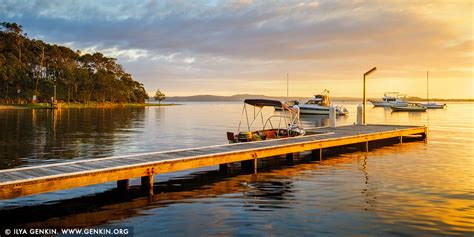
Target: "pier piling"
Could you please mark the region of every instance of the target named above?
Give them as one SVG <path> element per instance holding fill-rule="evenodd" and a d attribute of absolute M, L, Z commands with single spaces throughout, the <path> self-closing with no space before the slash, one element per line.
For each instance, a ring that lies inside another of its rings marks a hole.
<path fill-rule="evenodd" d="M 241 161 L 241 169 L 247 171 L 252 171 L 252 173 L 255 169 L 255 160 L 257 159 L 251 159 L 253 160 L 249 160 Z"/>
<path fill-rule="evenodd" d="M 229 170 L 229 164 L 227 163 L 223 163 L 225 164 L 219 164 L 219 171 L 222 173 L 227 173 Z"/>
<path fill-rule="evenodd" d="M 320 155 L 320 149 L 315 149 L 311 151 L 311 160 L 314 160 L 319 159 Z"/>
<path fill-rule="evenodd" d="M 357 107 L 357 118 L 356 122 L 357 120 L 356 124 L 358 125 L 362 125 L 363 123 L 362 119 L 363 121 L 362 115 L 363 117 L 363 108 L 361 104 L 360 103 Z"/>
<path fill-rule="evenodd" d="M 128 179 L 124 179 L 122 180 L 118 180 L 117 183 L 117 188 L 121 191 L 127 191 L 129 188 L 129 181 Z"/>
<path fill-rule="evenodd" d="M 334 106 L 330 106 L 329 111 L 329 120 L 330 126 L 331 128 L 335 128 L 336 126 L 336 108 Z"/>
<path fill-rule="evenodd" d="M 152 175 L 148 175 L 150 176 L 145 176 L 141 177 L 141 187 L 142 191 L 146 192 L 151 195 L 153 195 L 154 191 L 153 184 L 154 186 L 154 176 Z"/>

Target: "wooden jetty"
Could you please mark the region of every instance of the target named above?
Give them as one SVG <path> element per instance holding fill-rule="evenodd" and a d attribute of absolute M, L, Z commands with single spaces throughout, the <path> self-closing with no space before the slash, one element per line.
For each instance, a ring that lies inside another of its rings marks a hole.
<path fill-rule="evenodd" d="M 287 159 L 292 159 L 294 153 L 312 151 L 312 155 L 322 159 L 323 149 L 354 144 L 364 144 L 367 151 L 370 142 L 375 141 L 398 138 L 401 143 L 404 137 L 413 136 L 418 136 L 426 141 L 428 129 L 424 126 L 378 125 L 351 125 L 331 128 L 327 127 L 311 130 L 312 135 L 281 139 L 193 148 L 114 157 L 82 160 L 53 164 L 19 168 L 0 170 L 0 199 L 7 199 L 48 192 L 108 182 L 117 181 L 117 186 L 122 189 L 128 189 L 128 179 L 141 177 L 141 184 L 143 189 L 148 192 L 153 193 L 154 175 L 163 173 L 172 172 L 208 166 L 220 165 L 221 170 L 226 168 L 228 163 L 242 162 L 242 167 L 251 167 L 256 171 L 257 159 L 282 155 L 286 155 Z"/>

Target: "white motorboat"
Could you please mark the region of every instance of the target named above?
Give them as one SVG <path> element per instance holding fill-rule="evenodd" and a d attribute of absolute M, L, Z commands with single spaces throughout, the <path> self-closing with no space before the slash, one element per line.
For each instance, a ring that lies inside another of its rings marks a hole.
<path fill-rule="evenodd" d="M 313 99 L 308 100 L 308 101 L 301 105 L 299 105 L 301 115 L 302 114 L 310 114 L 325 115 L 329 115 L 329 111 L 331 106 L 329 98 L 329 92 L 328 90 L 324 90 L 322 94 L 315 95 Z M 336 115 L 346 115 L 350 112 L 343 106 L 334 106 L 336 111 Z"/>
<path fill-rule="evenodd" d="M 421 105 L 429 109 L 443 109 L 447 107 L 447 105 L 445 104 L 440 104 L 432 102 L 427 102 L 429 103 L 422 103 Z"/>
<path fill-rule="evenodd" d="M 407 106 L 392 106 L 391 108 L 393 112 L 424 112 L 428 109 L 427 108 L 418 103 L 408 103 Z"/>
<path fill-rule="evenodd" d="M 390 107 L 394 106 L 401 107 L 409 105 L 407 104 L 409 103 L 405 100 L 406 96 L 405 94 L 401 94 L 397 92 L 388 92 L 384 93 L 384 96 L 381 101 L 372 100 L 368 100 L 376 107 Z"/>

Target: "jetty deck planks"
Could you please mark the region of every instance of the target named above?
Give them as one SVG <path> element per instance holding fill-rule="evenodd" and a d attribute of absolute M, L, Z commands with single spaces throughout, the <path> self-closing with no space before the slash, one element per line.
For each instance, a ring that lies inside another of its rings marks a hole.
<path fill-rule="evenodd" d="M 427 128 L 423 126 L 377 125 L 350 125 L 331 128 L 327 127 L 310 130 L 314 135 L 256 142 L 228 144 L 214 146 L 184 149 L 169 151 L 93 159 L 89 159 L 37 166 L 0 170 L 0 199 L 7 199 L 36 194 L 96 184 L 139 177 L 149 177 L 157 174 L 242 161 L 300 152 L 380 140 L 415 135 L 427 137 Z"/>

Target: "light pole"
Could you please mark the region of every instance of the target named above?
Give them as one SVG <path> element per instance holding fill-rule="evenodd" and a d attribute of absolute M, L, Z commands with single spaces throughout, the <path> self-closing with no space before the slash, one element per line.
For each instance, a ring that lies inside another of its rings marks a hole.
<path fill-rule="evenodd" d="M 373 72 L 376 71 L 376 67 L 373 67 L 373 68 L 363 74 L 363 110 L 362 123 L 365 124 L 366 124 L 366 76 L 367 76 Z"/>

